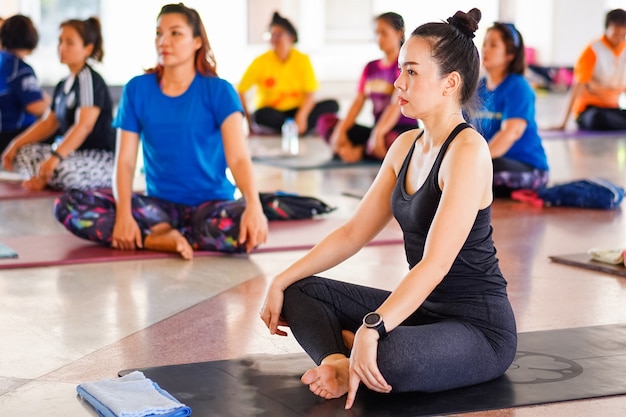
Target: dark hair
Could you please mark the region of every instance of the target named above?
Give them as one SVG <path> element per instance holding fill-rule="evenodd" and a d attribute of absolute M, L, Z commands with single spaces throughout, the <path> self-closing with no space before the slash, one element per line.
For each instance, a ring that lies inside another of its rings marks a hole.
<path fill-rule="evenodd" d="M 480 62 L 478 51 L 473 41 L 474 33 L 478 28 L 478 23 L 481 18 L 481 11 L 473 7 L 468 13 L 458 11 L 445 22 L 432 22 L 421 25 L 412 32 L 411 36 L 423 38 L 429 42 L 431 47 L 431 55 L 439 67 L 440 75 L 445 76 L 455 71 L 460 74 L 462 81 L 460 97 L 460 104 L 471 110 L 476 106 L 471 103 L 474 99 L 479 77 Z"/>
<path fill-rule="evenodd" d="M 381 20 L 385 22 L 390 26 L 397 31 L 402 31 L 402 36 L 400 42 L 400 47 L 405 41 L 405 25 L 402 16 L 396 13 L 392 12 L 388 12 L 378 15 L 374 20 Z"/>
<path fill-rule="evenodd" d="M 93 45 L 93 50 L 89 57 L 101 63 L 104 56 L 103 41 L 100 22 L 97 17 L 90 17 L 84 20 L 74 19 L 66 20 L 60 24 L 60 28 L 71 27 L 76 30 L 83 41 L 84 46 Z"/>
<path fill-rule="evenodd" d="M 298 35 L 296 30 L 293 24 L 287 19 L 281 16 L 278 12 L 274 12 L 272 19 L 270 23 L 270 27 L 273 26 L 279 26 L 286 30 L 294 39 L 294 43 L 298 41 Z"/>
<path fill-rule="evenodd" d="M 614 24 L 618 26 L 626 26 L 626 12 L 622 9 L 615 9 L 608 12 L 606 16 L 605 23 L 605 29 L 609 27 L 610 24 Z"/>
<path fill-rule="evenodd" d="M 193 37 L 200 37 L 202 46 L 196 51 L 195 58 L 195 68 L 201 74 L 207 76 L 217 76 L 216 61 L 203 23 L 197 11 L 184 5 L 182 2 L 177 4 L 168 4 L 162 7 L 157 17 L 157 19 L 166 14 L 180 14 L 184 16 L 188 24 L 191 28 Z M 146 70 L 145 73 L 156 73 L 158 82 L 160 82 L 164 68 L 158 63 L 156 67 Z"/>
<path fill-rule="evenodd" d="M 7 50 L 16 50 L 21 49 L 30 50 L 34 50 L 38 44 L 39 38 L 38 32 L 30 18 L 23 15 L 14 15 L 5 20 L 0 28 L 0 40 L 2 43 L 2 47 Z"/>
<path fill-rule="evenodd" d="M 512 54 L 513 58 L 507 68 L 507 73 L 523 75 L 526 69 L 525 50 L 523 38 L 521 34 L 513 24 L 509 23 L 495 22 L 487 31 L 495 30 L 499 32 L 505 45 L 506 54 Z"/>

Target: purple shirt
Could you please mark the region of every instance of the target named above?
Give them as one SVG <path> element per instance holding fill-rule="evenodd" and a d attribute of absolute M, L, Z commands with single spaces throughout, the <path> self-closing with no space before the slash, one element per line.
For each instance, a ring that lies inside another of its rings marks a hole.
<path fill-rule="evenodd" d="M 376 123 L 387 106 L 390 104 L 395 88 L 393 84 L 399 75 L 399 70 L 397 60 L 388 66 L 384 66 L 381 60 L 376 60 L 368 63 L 364 69 L 358 84 L 357 91 L 363 94 L 372 101 L 373 107 L 373 113 Z M 416 126 L 416 121 L 403 115 L 401 115 L 397 125 L 405 125 Z"/>

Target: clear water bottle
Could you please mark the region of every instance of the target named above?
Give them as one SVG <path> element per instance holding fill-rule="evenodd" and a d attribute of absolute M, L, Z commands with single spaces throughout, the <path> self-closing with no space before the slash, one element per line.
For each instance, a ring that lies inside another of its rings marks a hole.
<path fill-rule="evenodd" d="M 298 128 L 296 123 L 293 118 L 287 118 L 282 126 L 281 133 L 282 131 L 282 140 L 281 145 L 283 153 L 291 155 L 297 155 L 299 152 L 299 145 Z"/>

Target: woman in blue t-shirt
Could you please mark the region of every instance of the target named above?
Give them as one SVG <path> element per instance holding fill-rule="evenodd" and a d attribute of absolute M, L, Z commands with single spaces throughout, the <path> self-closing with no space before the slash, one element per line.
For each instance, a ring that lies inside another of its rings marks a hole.
<path fill-rule="evenodd" d="M 0 40 L 4 42 L 0 54 L 0 152 L 4 151 L 13 138 L 20 134 L 36 121 L 48 109 L 50 99 L 43 91 L 32 68 L 23 59 L 35 49 L 38 43 L 39 35 L 31 19 L 23 15 L 14 15 L 7 19 L 0 28 Z"/>
<path fill-rule="evenodd" d="M 480 81 L 478 91 L 483 107 L 476 120 L 478 129 L 488 141 L 493 162 L 494 178 L 494 194 L 499 197 L 509 197 L 512 191 L 519 189 L 537 189 L 545 186 L 548 180 L 548 165 L 545 151 L 542 144 L 535 118 L 535 95 L 533 89 L 524 77 L 525 63 L 525 56 L 523 38 L 517 29 L 511 24 L 497 22 L 487 30 L 482 49 L 482 65 L 486 74 Z"/>
<path fill-rule="evenodd" d="M 124 88 L 114 124 L 120 130 L 112 195 L 107 193 L 71 191 L 58 200 L 55 206 L 56 217 L 75 235 L 123 250 L 142 248 L 178 253 L 185 259 L 191 259 L 195 249 L 229 252 L 247 252 L 266 240 L 268 226 L 254 181 L 251 160 L 244 140 L 242 107 L 234 88 L 226 81 L 217 76 L 215 62 L 203 24 L 197 12 L 181 4 L 164 5 L 158 16 L 155 41 L 158 57 L 158 66 L 130 80 Z M 147 188 L 147 195 L 133 194 L 132 185 L 140 142 L 142 146 Z M 227 178 L 226 169 L 230 170 L 244 199 L 234 200 L 235 186 Z"/>

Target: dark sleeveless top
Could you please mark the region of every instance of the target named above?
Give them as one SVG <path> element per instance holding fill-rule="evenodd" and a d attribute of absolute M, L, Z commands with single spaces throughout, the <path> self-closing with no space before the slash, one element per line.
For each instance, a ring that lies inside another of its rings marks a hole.
<path fill-rule="evenodd" d="M 468 295 L 482 294 L 486 292 L 506 294 L 506 282 L 500 271 L 492 238 L 491 215 L 491 206 L 477 212 L 476 218 L 468 237 L 450 270 L 427 299 L 431 301 L 448 301 Z M 400 171 L 392 194 L 391 203 L 392 210 L 403 231 L 406 256 L 410 268 L 412 268 L 422 259 L 427 235 L 439 204 L 442 193 L 438 183 L 438 174 L 448 146 L 461 130 L 471 127 L 463 122 L 453 130 L 442 146 L 431 170 L 424 184 L 414 194 L 408 194 L 405 187 L 407 169 L 415 148 L 415 144 L 420 138 L 423 132 L 416 139 L 406 157 Z"/>

